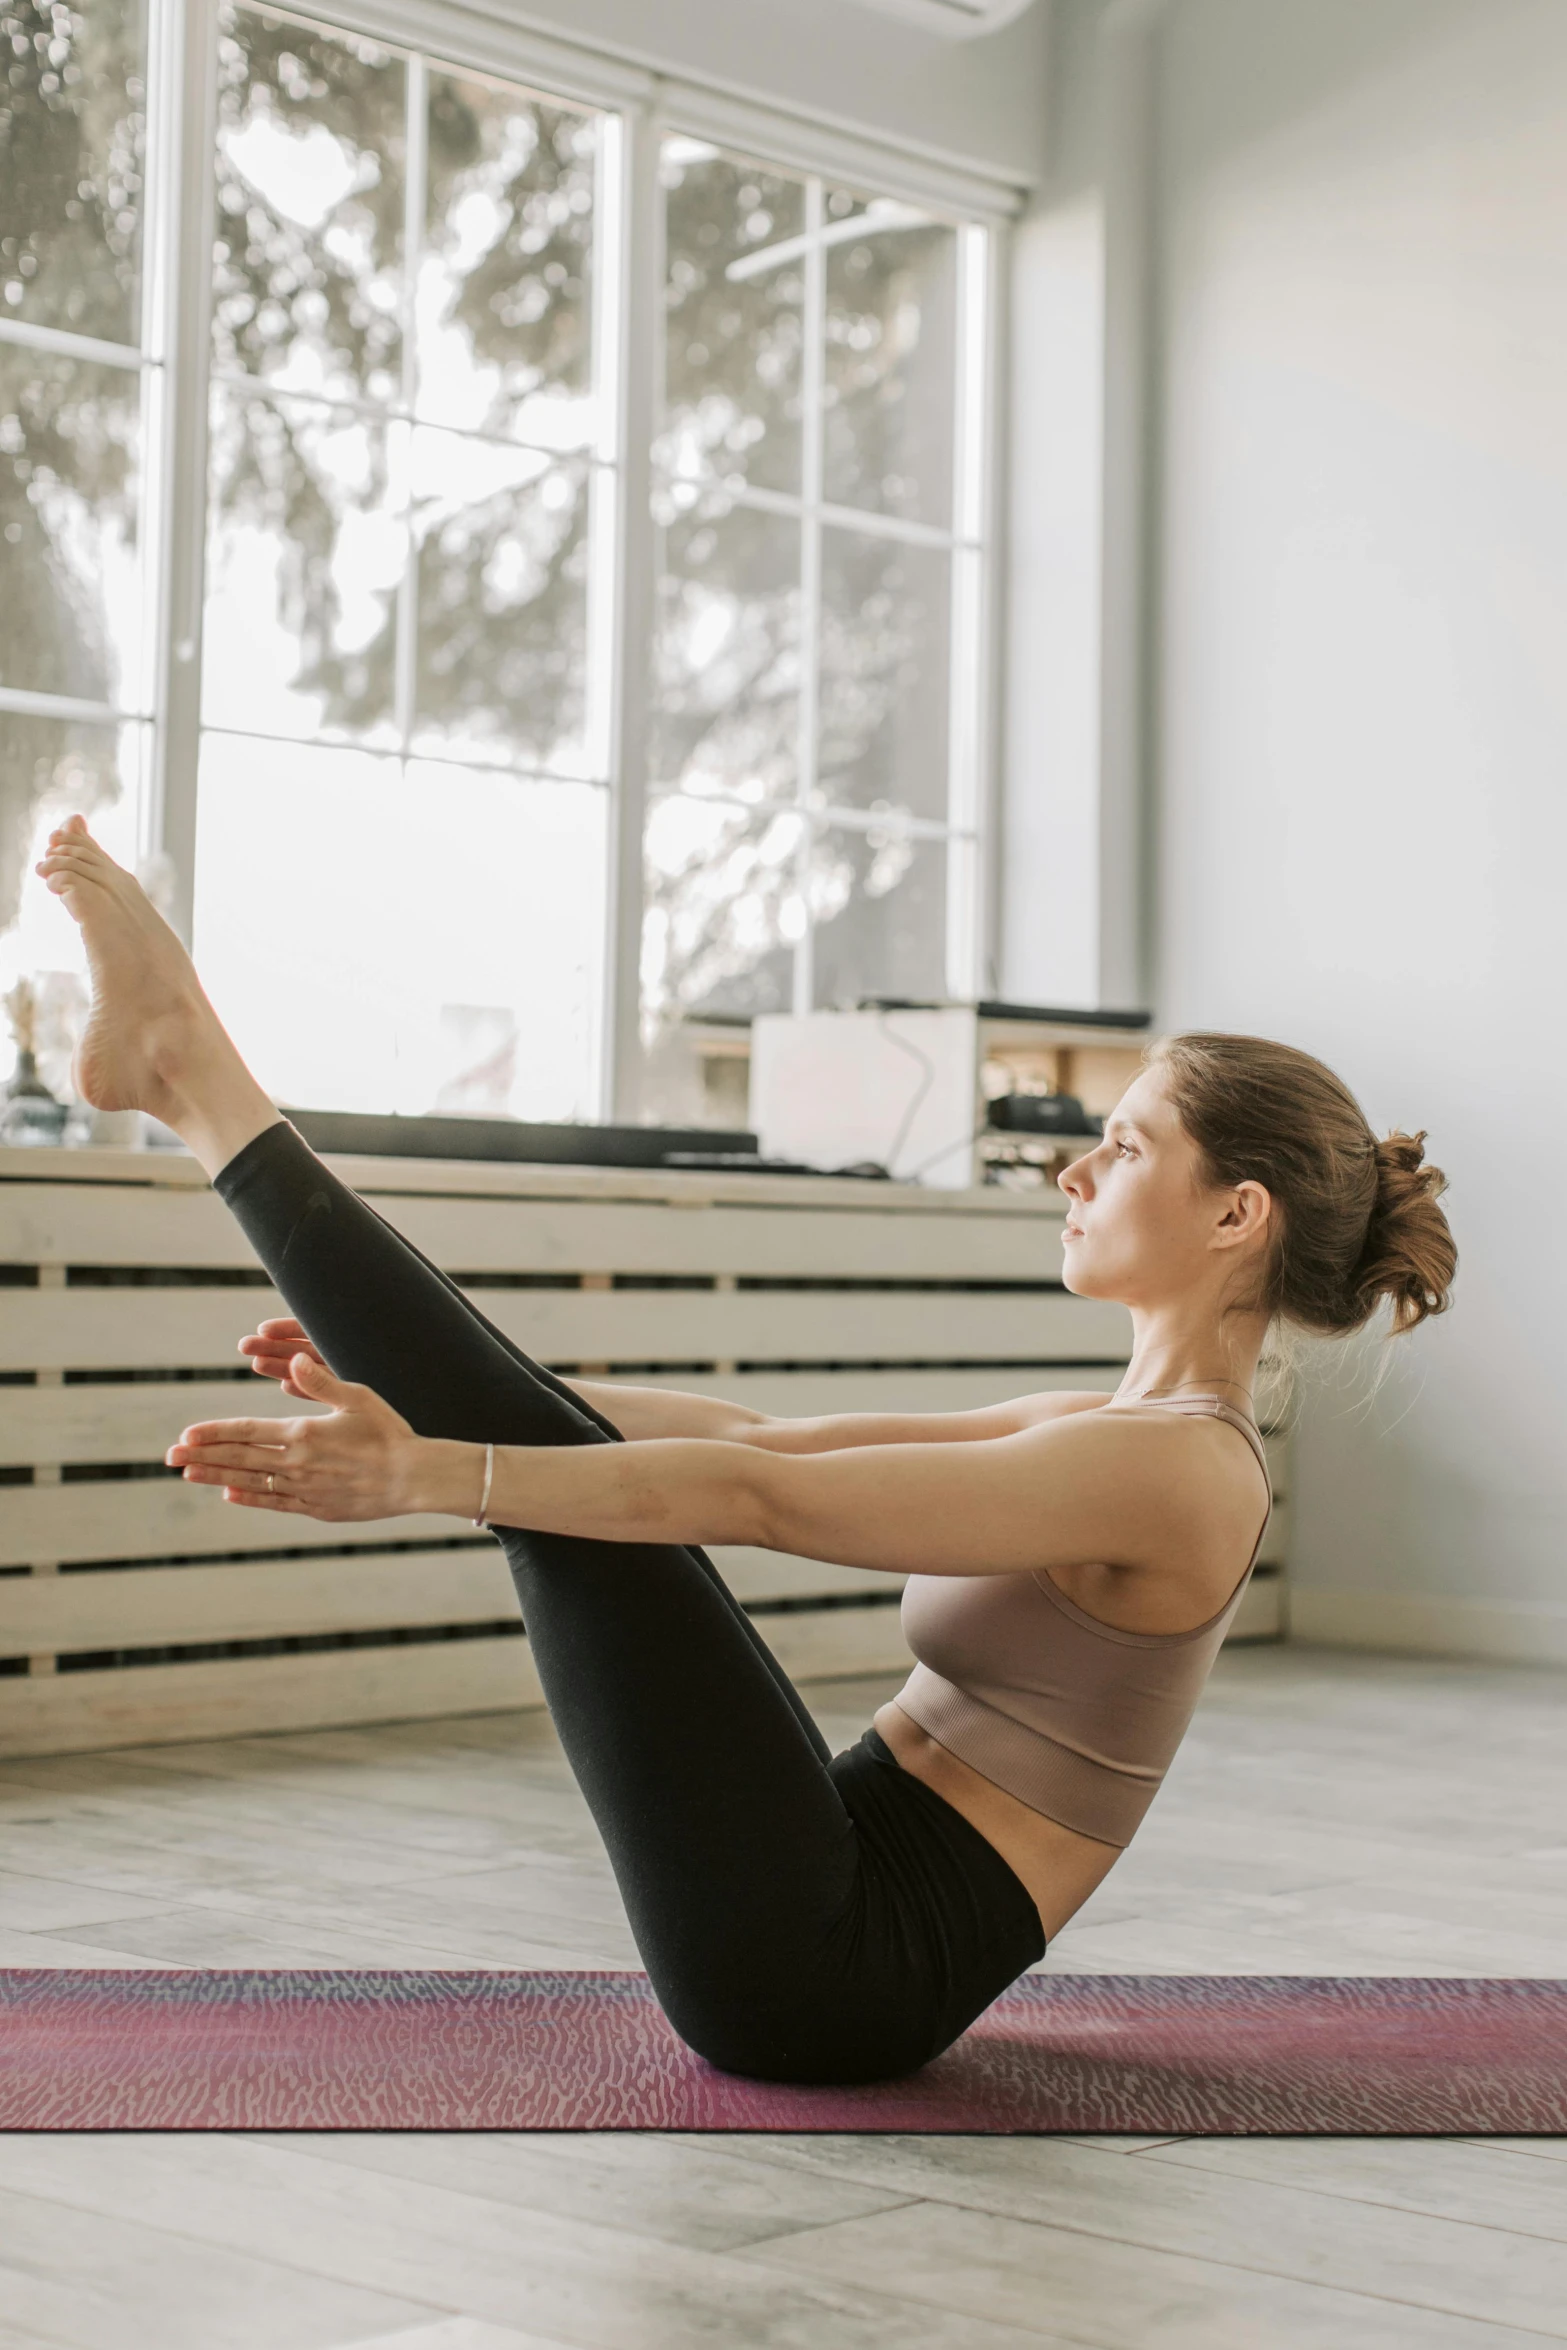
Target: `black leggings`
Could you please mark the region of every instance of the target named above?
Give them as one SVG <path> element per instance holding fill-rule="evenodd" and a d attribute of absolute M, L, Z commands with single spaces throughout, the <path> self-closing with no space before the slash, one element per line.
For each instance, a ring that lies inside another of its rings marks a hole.
<path fill-rule="evenodd" d="M 536 1668 L 564 1749 L 608 1851 L 639 1951 L 669 2020 L 692 2047 L 723 2070 L 781 2080 L 847 2083 L 905 2074 L 941 2051 L 1045 1948 L 1036 1908 L 1015 1873 L 963 1816 L 898 1764 L 874 1731 L 834 1759 L 782 1668 L 701 1549 L 507 1530 L 498 1535 L 512 1568 Z M 372 1387 L 424 1436 L 511 1445 L 618 1442 L 616 1429 L 490 1325 L 448 1280 L 317 1160 L 292 1127 L 279 1122 L 242 1150 L 215 1182 L 277 1287 L 336 1375 Z"/>

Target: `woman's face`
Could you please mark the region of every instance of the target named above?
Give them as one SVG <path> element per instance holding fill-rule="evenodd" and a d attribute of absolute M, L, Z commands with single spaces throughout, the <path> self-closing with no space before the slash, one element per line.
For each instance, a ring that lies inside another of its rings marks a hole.
<path fill-rule="evenodd" d="M 1073 1292 L 1144 1308 L 1167 1300 L 1213 1275 L 1217 1247 L 1232 1264 L 1232 1252 L 1246 1237 L 1239 1229 L 1226 1234 L 1227 1205 L 1260 1187 L 1245 1185 L 1237 1192 L 1214 1190 L 1203 1181 L 1198 1148 L 1183 1128 L 1156 1069 L 1140 1073 L 1108 1119 L 1101 1144 L 1066 1168 L 1057 1180 L 1069 1203 L 1064 1235 L 1064 1285 Z"/>

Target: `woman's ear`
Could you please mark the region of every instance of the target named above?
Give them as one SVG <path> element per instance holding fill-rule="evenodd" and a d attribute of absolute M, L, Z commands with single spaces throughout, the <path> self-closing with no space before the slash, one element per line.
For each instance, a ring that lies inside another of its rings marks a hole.
<path fill-rule="evenodd" d="M 1222 1247 L 1232 1248 L 1254 1242 L 1267 1231 L 1272 1215 L 1272 1198 L 1266 1187 L 1248 1179 L 1231 1190 L 1215 1232 L 1216 1244 Z"/>

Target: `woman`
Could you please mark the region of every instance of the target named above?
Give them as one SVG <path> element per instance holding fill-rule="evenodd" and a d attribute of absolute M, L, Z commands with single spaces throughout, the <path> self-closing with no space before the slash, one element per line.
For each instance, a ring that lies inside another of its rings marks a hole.
<path fill-rule="evenodd" d="M 1158 1788 L 1254 1562 L 1270 1498 L 1250 1394 L 1265 1333 L 1278 1317 L 1327 1333 L 1358 1329 L 1386 1297 L 1399 1331 L 1444 1308 L 1456 1257 L 1419 1136 L 1377 1142 L 1340 1081 L 1308 1056 L 1251 1038 L 1186 1036 L 1155 1050 L 1093 1150 L 1064 1173 L 1066 1286 L 1131 1308 L 1133 1359 L 1116 1395 L 1050 1393 L 963 1414 L 776 1420 L 713 1399 L 559 1380 L 521 1355 L 427 1262 L 316 1159 L 245 1069 L 172 932 L 76 817 L 53 835 L 39 870 L 84 930 L 95 998 L 76 1073 L 90 1103 L 147 1109 L 182 1134 L 299 1319 L 266 1324 L 243 1350 L 323 1416 L 206 1423 L 186 1430 L 167 1459 L 238 1505 L 339 1522 L 437 1510 L 494 1527 L 512 1567 L 538 1673 L 565 1750 L 605 1840 L 643 1961 L 674 2027 L 716 2066 L 772 2079 L 848 2083 L 908 2072 L 941 2051 L 1045 1948 L 1114 1864 Z M 758 1633 L 696 1544 L 748 1543 L 909 1576 L 903 1618 L 920 1665 L 856 1746 L 835 1759 Z"/>

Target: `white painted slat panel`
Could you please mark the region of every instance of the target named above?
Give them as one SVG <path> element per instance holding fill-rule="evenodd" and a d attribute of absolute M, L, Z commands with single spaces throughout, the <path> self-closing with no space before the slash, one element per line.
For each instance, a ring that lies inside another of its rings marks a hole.
<path fill-rule="evenodd" d="M 0 1656 L 45 1655 L 329 1633 L 504 1622 L 518 1612 L 515 1592 L 504 1557 L 494 1544 L 457 1551 L 381 1553 L 303 1561 L 273 1561 L 0 1578 Z M 809 1598 L 901 1588 L 901 1578 L 873 1577 L 854 1569 L 751 1549 L 729 1548 L 713 1555 L 730 1588 L 745 1602 Z"/>
<path fill-rule="evenodd" d="M 712 1203 L 858 1212 L 972 1215 L 1024 1219 L 1056 1211 L 1060 1203 L 1042 1191 L 1022 1193 L 994 1185 L 963 1191 L 826 1176 L 772 1176 L 712 1169 L 638 1168 L 490 1160 L 443 1160 L 358 1154 L 327 1154 L 323 1162 L 346 1184 L 369 1198 L 435 1197 L 605 1201 L 626 1200 L 699 1207 Z M 0 1188 L 46 1180 L 79 1188 L 173 1189 L 189 1195 L 208 1192 L 207 1178 L 189 1153 L 178 1150 L 87 1147 L 39 1158 L 34 1150 L 0 1145 Z"/>
<path fill-rule="evenodd" d="M 746 1604 L 783 1599 L 801 1599 L 840 1595 L 869 1598 L 902 1591 L 904 1577 L 740 1546 L 714 1546 L 709 1554 L 731 1591 Z"/>
<path fill-rule="evenodd" d="M 695 1210 L 650 1203 L 496 1202 L 398 1199 L 375 1203 L 432 1261 L 464 1271 L 655 1272 L 781 1277 L 1058 1281 L 1061 1273 L 1063 1216 L 1042 1213 L 1030 1218 L 901 1213 L 712 1204 Z"/>
<path fill-rule="evenodd" d="M 0 1466 L 157 1460 L 180 1428 L 194 1420 L 246 1412 L 254 1416 L 281 1416 L 301 1408 L 259 1378 L 250 1384 L 175 1382 L 0 1390 Z M 972 1409 L 1034 1391 L 1113 1388 L 1118 1371 L 1091 1367 L 1062 1370 L 918 1369 L 796 1373 L 778 1372 L 704 1376 L 700 1389 L 784 1417 L 879 1411 L 946 1412 Z M 1290 1436 L 1282 1431 L 1266 1439 L 1276 1495 L 1282 1505 L 1288 1491 Z M 1288 1538 L 1287 1512 L 1279 1506 L 1261 1553 L 1268 1562 L 1282 1561 Z M 680 1386 L 679 1374 L 649 1374 L 647 1385 Z M 15 1491 L 7 1496 L 8 1509 L 20 1497 Z"/>
<path fill-rule="evenodd" d="M 0 1578 L 0 1655 L 54 1654 L 299 1635 L 508 1621 L 518 1609 L 505 1557 L 488 1543 L 471 1551 L 379 1554 L 360 1557 Z"/>
<path fill-rule="evenodd" d="M 787 1674 L 794 1680 L 855 1676 L 868 1673 L 907 1672 L 914 1662 L 902 1637 L 899 1610 L 892 1605 L 766 1616 L 758 1622 L 758 1629 Z"/>
<path fill-rule="evenodd" d="M 102 1266 L 171 1266 L 203 1269 L 253 1267 L 256 1261 L 235 1220 L 211 1191 L 168 1187 L 0 1182 L 0 1263 L 56 1263 Z"/>
<path fill-rule="evenodd" d="M 385 1196 L 369 1193 L 372 1203 L 436 1264 L 470 1273 L 670 1273 L 881 1278 L 1059 1280 L 1062 1216 L 1044 1210 L 1023 1216 L 908 1210 L 890 1216 L 871 1204 L 855 1209 L 644 1201 L 503 1199 Z M 0 1183 L 0 1262 L 227 1269 L 253 1266 L 256 1261 L 236 1221 L 214 1194 L 148 1187 Z"/>
<path fill-rule="evenodd" d="M 1254 1578 L 1243 1599 L 1229 1632 L 1228 1641 L 1276 1639 L 1282 1636 L 1284 1629 L 1283 1583 L 1276 1575 Z"/>
<path fill-rule="evenodd" d="M 96 1560 L 202 1556 L 206 1554 L 302 1548 L 337 1548 L 351 1543 L 369 1553 L 384 1552 L 386 1544 L 454 1537 L 464 1531 L 460 1519 L 418 1515 L 352 1525 L 319 1523 L 308 1518 L 247 1510 L 220 1502 L 214 1489 L 191 1486 L 172 1478 L 114 1480 L 10 1489 L 0 1530 L 0 1565 L 11 1567 L 46 1559 L 67 1565 Z M 500 1556 L 489 1541 L 475 1538 L 463 1549 L 440 1553 L 454 1561 L 467 1556 Z M 824 1576 L 850 1575 L 852 1585 L 829 1579 L 818 1588 L 832 1590 L 866 1585 L 862 1571 L 826 1566 Z M 319 1578 L 342 1561 L 301 1562 L 302 1570 Z M 125 1570 L 127 1584 L 146 1585 L 150 1570 Z M 786 1596 L 802 1587 L 784 1580 L 766 1596 Z M 734 1549 L 723 1555 L 761 1560 L 774 1554 Z M 184 1578 L 196 1568 L 173 1568 L 168 1572 Z M 764 1596 L 755 1583 L 742 1596 Z"/>
<path fill-rule="evenodd" d="M 300 1402 L 283 1396 L 274 1383 L 254 1376 L 248 1382 L 163 1380 L 141 1383 L 95 1382 L 74 1386 L 0 1387 L 0 1466 L 85 1465 L 158 1461 L 184 1427 L 198 1420 L 236 1416 L 281 1417 L 307 1410 Z"/>
<path fill-rule="evenodd" d="M 72 1673 L 7 1681 L 0 1716 L 0 1759 L 373 1723 L 537 1708 L 543 1701 L 526 1639 L 509 1638 Z M 907 1669 L 895 1607 L 808 1612 L 764 1619 L 761 1630 L 782 1664 L 797 1679 Z"/>
<path fill-rule="evenodd" d="M 281 1394 L 273 1382 L 253 1377 L 246 1381 L 94 1382 L 77 1386 L 0 1387 L 0 1466 L 115 1463 L 158 1460 L 182 1427 L 198 1420 L 233 1416 L 282 1417 L 307 1408 Z M 871 1411 L 949 1412 L 971 1409 L 1034 1391 L 1069 1389 L 1109 1391 L 1121 1375 L 1115 1365 L 1053 1368 L 897 1368 L 839 1371 L 684 1374 L 652 1372 L 632 1384 L 693 1390 L 734 1400 L 776 1416 L 801 1417 Z"/>
<path fill-rule="evenodd" d="M 796 1361 L 1013 1359 L 1017 1361 L 1126 1358 L 1131 1327 L 1125 1309 L 1060 1291 L 1030 1294 L 786 1291 L 474 1291 L 475 1301 L 496 1326 L 544 1362 L 710 1360 Z"/>
<path fill-rule="evenodd" d="M 1290 1532 L 1290 1515 L 1287 1501 L 1277 1501 L 1258 1554 L 1258 1567 L 1277 1570 L 1283 1567 L 1288 1555 Z"/>
<path fill-rule="evenodd" d="M 219 1737 L 523 1709 L 543 1704 L 526 1640 L 511 1638 L 80 1673 L 10 1680 L 0 1712 L 0 1759 Z M 764 1618 L 759 1629 L 786 1670 L 797 1680 L 907 1669 L 896 1608 L 877 1607 Z M 1254 1586 L 1231 1638 L 1275 1637 L 1280 1629 L 1281 1594 L 1277 1582 Z"/>
<path fill-rule="evenodd" d="M 15 1757 L 400 1720 L 513 1710 L 543 1703 L 525 1639 L 510 1638 L 83 1672 L 6 1680 L 0 1712 L 0 1757 Z"/>
<path fill-rule="evenodd" d="M 1111 1393 L 1120 1380 L 1120 1364 L 1055 1367 L 1037 1366 L 899 1367 L 791 1372 L 766 1370 L 703 1377 L 694 1383 L 699 1389 L 780 1417 L 807 1417 L 872 1411 L 947 1412 L 970 1410 L 1035 1392 L 1079 1390 Z M 681 1387 L 681 1374 L 651 1372 L 643 1385 Z"/>
<path fill-rule="evenodd" d="M 80 1287 L 57 1290 L 8 1290 L 0 1293 L 0 1370 L 94 1370 L 217 1368 L 238 1361 L 237 1342 L 262 1318 L 278 1314 L 281 1305 L 271 1289 Z"/>
<path fill-rule="evenodd" d="M 190 1486 L 171 1474 L 163 1477 L 78 1482 L 6 1489 L 0 1521 L 0 1566 L 51 1560 L 62 1563 L 354 1545 L 370 1548 L 394 1543 L 449 1539 L 463 1532 L 462 1521 L 450 1517 L 414 1516 L 344 1526 L 224 1504 L 216 1488 Z"/>
<path fill-rule="evenodd" d="M 915 1360 L 1118 1361 L 1129 1351 L 1129 1320 L 1123 1308 L 1059 1291 L 1039 1293 L 761 1290 L 473 1290 L 474 1303 L 494 1324 L 544 1364 L 603 1362 Z M 7 1291 L 0 1319 L 0 1370 L 217 1367 L 234 1360 L 239 1337 L 282 1307 L 271 1290 L 91 1288 Z"/>

